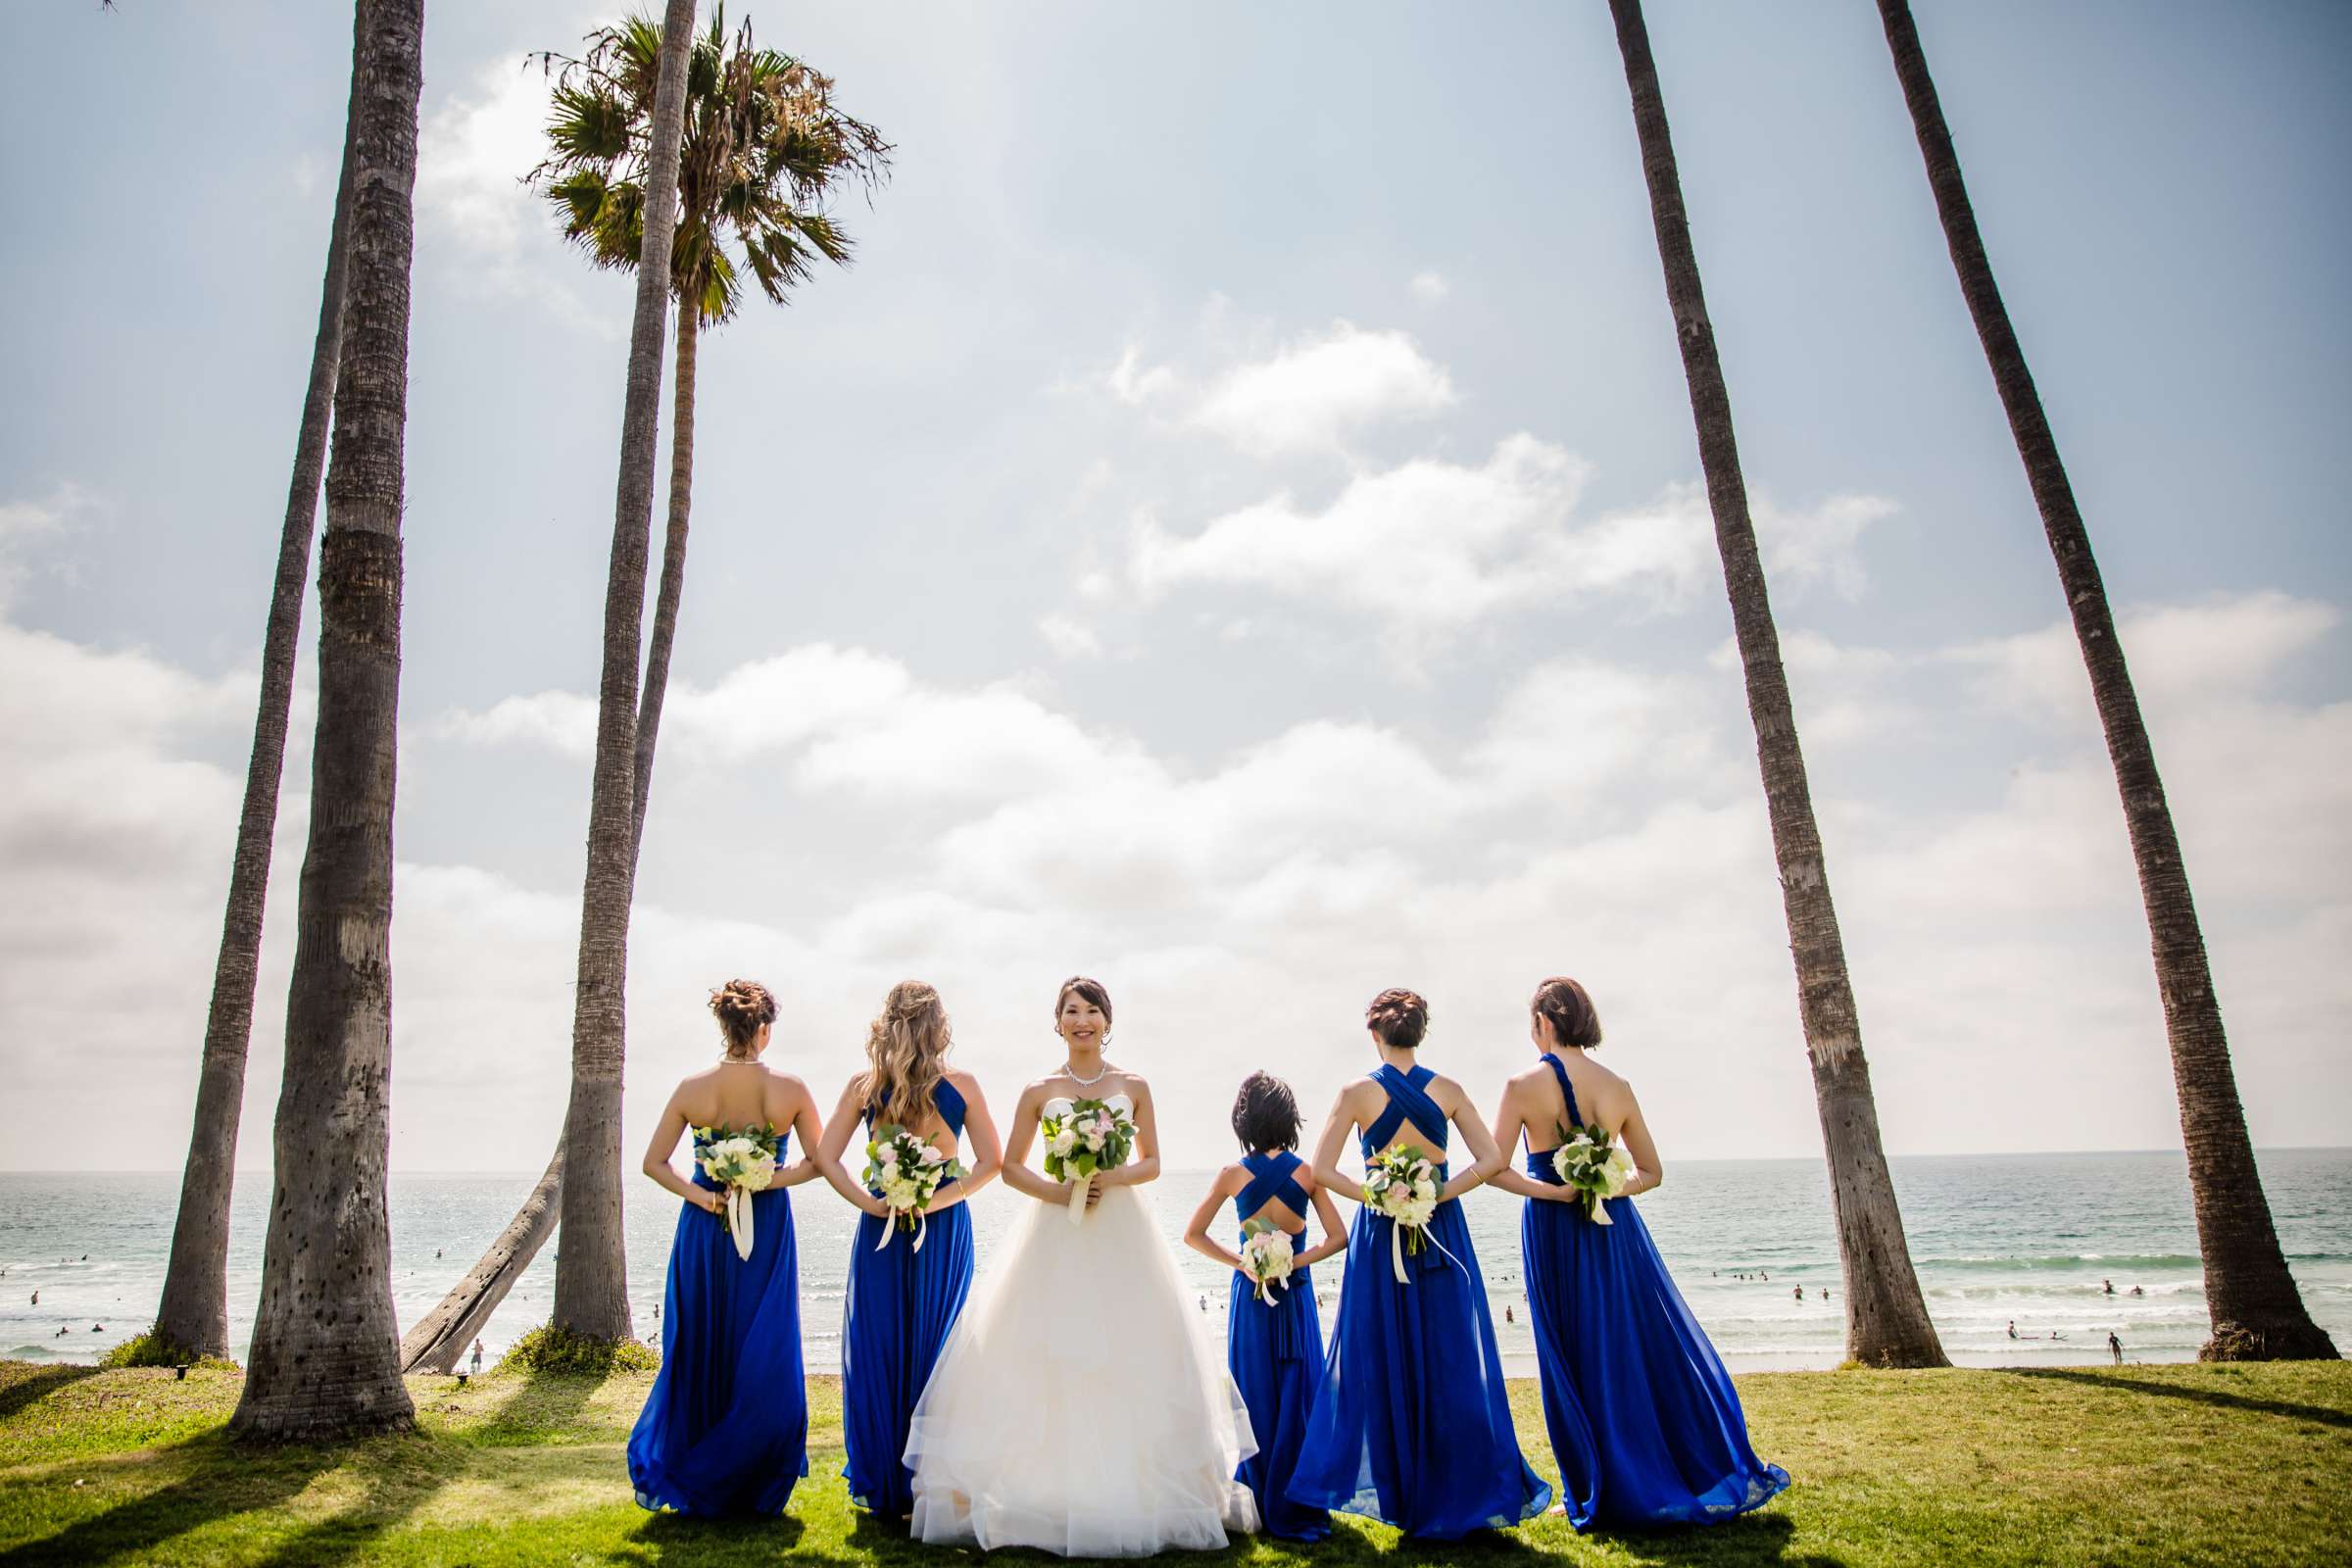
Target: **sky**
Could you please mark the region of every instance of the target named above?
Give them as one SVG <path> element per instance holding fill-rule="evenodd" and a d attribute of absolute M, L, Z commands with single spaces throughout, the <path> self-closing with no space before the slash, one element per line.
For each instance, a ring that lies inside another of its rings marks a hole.
<path fill-rule="evenodd" d="M 1370 1057 L 1361 1008 L 1391 984 L 1431 998 L 1428 1060 L 1486 1104 L 1531 1054 L 1525 1004 L 1545 975 L 1584 979 L 1666 1158 L 1807 1156 L 1821 1148 L 1753 750 L 1614 37 L 1601 6 L 927 6 L 750 9 L 760 41 L 801 54 L 897 146 L 889 182 L 839 206 L 857 259 L 704 337 L 689 579 L 631 933 L 626 1141 L 632 1157 L 672 1083 L 716 1054 L 709 988 L 744 974 L 783 1000 L 771 1063 L 806 1076 L 829 1108 L 892 982 L 937 983 L 967 1065 L 1001 1107 L 1060 1059 L 1048 1015 L 1065 974 L 1098 975 L 1115 999 L 1112 1059 L 1151 1077 L 1172 1164 L 1228 1158 L 1233 1091 L 1258 1066 L 1289 1078 L 1312 1121 Z M 1658 3 L 1648 18 L 1740 440 L 1888 1149 L 1899 1154 L 2180 1146 L 2169 1060 L 2122 815 L 2046 545 L 1948 261 L 1875 13 L 1867 5 Z M 340 145 L 351 34 L 336 7 L 130 2 L 28 8 L 0 71 L 0 1168 L 176 1167 L 183 1154 Z M 1917 17 L 1989 248 L 2098 551 L 2175 809 L 2257 1144 L 2340 1144 L 2352 1105 L 2352 319 L 2343 292 L 2352 16 L 2339 6 L 1924 2 Z M 396 1170 L 537 1170 L 562 1120 L 630 282 L 590 270 L 527 190 L 548 91 L 527 51 L 574 49 L 605 9 L 520 1 L 428 11 L 412 335 L 395 908 L 392 1152 Z M 313 597 L 277 844 L 238 1163 L 268 1168 L 308 802 Z"/>

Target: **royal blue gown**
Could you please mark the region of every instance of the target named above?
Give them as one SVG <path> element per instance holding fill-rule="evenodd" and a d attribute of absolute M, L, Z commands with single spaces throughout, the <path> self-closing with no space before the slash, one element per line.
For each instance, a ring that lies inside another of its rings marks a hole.
<path fill-rule="evenodd" d="M 753 1195 L 754 1251 L 743 1259 L 722 1220 L 683 1200 L 670 1254 L 662 1318 L 662 1365 L 627 1445 L 628 1467 L 638 1503 L 647 1508 L 709 1516 L 779 1514 L 806 1469 L 807 1402 L 801 1341 L 797 1250 L 788 1191 L 775 1187 Z M 692 1179 L 697 1186 L 716 1190 L 698 1164 Z M 779 1164 L 790 1139 L 779 1139 Z"/>
<path fill-rule="evenodd" d="M 1599 1226 L 1572 1202 L 1527 1200 L 1522 1224 L 1523 1254 L 1546 1427 L 1561 1471 L 1569 1517 L 1576 1528 L 1720 1521 L 1760 1506 L 1790 1484 L 1786 1471 L 1761 1461 L 1750 1446 L 1740 1401 L 1721 1360 L 1676 1288 L 1634 1202 L 1604 1200 L 1611 1224 Z M 1536 1181 L 1558 1186 L 1549 1150 L 1526 1153 L 1526 1171 Z M 1563 1095 L 1569 1125 L 1581 1124 L 1576 1097 L 1558 1057 L 1545 1054 Z"/>
<path fill-rule="evenodd" d="M 975 1266 L 968 1204 L 958 1203 L 924 1218 L 921 1250 L 914 1250 L 914 1234 L 903 1229 L 877 1250 L 889 1219 L 862 1214 L 856 1233 L 845 1295 L 842 1345 L 844 1437 L 847 1453 L 843 1470 L 852 1503 L 878 1516 L 903 1519 L 912 1507 L 911 1470 L 904 1461 L 911 1412 L 968 1295 Z M 943 1078 L 933 1091 L 933 1105 L 952 1135 L 960 1140 L 966 1113 L 965 1102 L 953 1084 Z M 874 1106 L 864 1112 L 869 1133 L 876 1119 Z"/>
<path fill-rule="evenodd" d="M 1411 1537 L 1450 1541 L 1482 1527 L 1510 1527 L 1548 1508 L 1552 1490 L 1526 1463 L 1517 1443 L 1485 1291 L 1458 1200 L 1438 1204 L 1419 1252 L 1405 1254 L 1406 1284 L 1395 1278 L 1392 1250 L 1395 1222 L 1365 1205 L 1354 1219 L 1334 1337 L 1288 1496 L 1303 1506 L 1358 1513 L 1396 1525 Z M 1447 1119 L 1423 1087 L 1434 1074 L 1419 1066 L 1408 1074 L 1385 1062 L 1371 1075 L 1388 1093 L 1390 1103 L 1361 1140 L 1366 1159 L 1388 1147 L 1407 1119 L 1426 1142 L 1443 1184 Z"/>
<path fill-rule="evenodd" d="M 1313 1543 L 1331 1534 L 1327 1512 L 1291 1501 L 1286 1493 L 1297 1464 L 1324 1359 L 1311 1269 L 1296 1266 L 1285 1286 L 1269 1286 L 1271 1303 L 1259 1299 L 1253 1282 L 1237 1270 L 1230 1285 L 1228 1369 L 1245 1401 L 1259 1449 L 1235 1472 L 1255 1496 L 1264 1533 L 1282 1539 Z M 1310 1201 L 1293 1174 L 1304 1164 L 1295 1152 L 1245 1153 L 1243 1158 L 1251 1179 L 1235 1200 L 1236 1221 L 1246 1222 L 1276 1200 L 1303 1218 Z M 1294 1253 L 1304 1249 L 1304 1234 L 1289 1233 Z"/>

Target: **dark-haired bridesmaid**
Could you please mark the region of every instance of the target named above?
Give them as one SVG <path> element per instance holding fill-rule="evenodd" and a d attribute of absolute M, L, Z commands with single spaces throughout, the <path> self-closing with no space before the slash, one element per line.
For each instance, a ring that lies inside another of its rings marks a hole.
<path fill-rule="evenodd" d="M 780 1514 L 806 1468 L 807 1408 L 801 1341 L 796 1239 L 788 1188 L 817 1174 L 809 1160 L 781 1164 L 796 1132 L 806 1150 L 819 1143 L 823 1131 L 808 1088 L 799 1078 L 770 1070 L 761 1063 L 778 1011 L 773 994 L 756 982 L 738 979 L 712 992 L 710 1006 L 720 1025 L 724 1053 L 715 1064 L 683 1080 L 669 1098 L 643 1159 L 644 1173 L 683 1200 L 670 1253 L 662 1311 L 662 1365 L 627 1445 L 627 1466 L 641 1506 L 709 1517 Z M 749 1255 L 729 1226 L 725 1192 L 698 1163 L 689 1179 L 670 1163 L 688 1130 L 721 1136 L 748 1130 L 777 1130 L 776 1168 L 769 1186 L 748 1195 Z"/>
<path fill-rule="evenodd" d="M 1525 1462 L 1516 1440 L 1488 1300 L 1458 1199 L 1501 1169 L 1506 1160 L 1462 1086 L 1417 1060 L 1429 1018 L 1428 1004 L 1414 992 L 1394 989 L 1377 996 L 1365 1016 L 1377 1067 L 1339 1095 L 1316 1148 L 1313 1173 L 1319 1184 L 1360 1200 L 1363 1188 L 1339 1169 L 1338 1160 L 1351 1131 L 1367 1165 L 1378 1155 L 1413 1147 L 1436 1165 L 1437 1199 L 1417 1250 L 1406 1252 L 1396 1220 L 1365 1205 L 1354 1218 L 1334 1335 L 1289 1496 L 1301 1505 L 1377 1517 L 1419 1539 L 1453 1540 L 1478 1529 L 1510 1527 L 1546 1509 L 1552 1491 Z M 1446 1154 L 1449 1124 L 1460 1131 L 1475 1162 L 1449 1174 Z"/>
<path fill-rule="evenodd" d="M 1242 1395 L 1259 1448 L 1235 1474 L 1255 1495 L 1264 1533 L 1295 1542 L 1319 1542 L 1331 1534 L 1328 1512 L 1291 1501 L 1285 1494 L 1295 1468 L 1324 1358 L 1311 1265 L 1346 1249 L 1347 1235 L 1337 1206 L 1296 1152 L 1302 1122 L 1292 1090 L 1282 1080 L 1260 1071 L 1245 1079 L 1232 1110 L 1232 1128 L 1243 1152 L 1240 1160 L 1221 1169 L 1190 1222 L 1185 1240 L 1193 1249 L 1232 1268 L 1227 1345 L 1229 1372 Z M 1288 1241 L 1294 1267 L 1284 1285 L 1268 1287 L 1263 1298 L 1237 1250 L 1212 1238 L 1208 1228 L 1230 1199 L 1239 1228 L 1261 1220 Z M 1305 1238 L 1309 1205 L 1321 1223 L 1323 1239 L 1310 1249 Z"/>
<path fill-rule="evenodd" d="M 1523 1254 L 1546 1427 L 1563 1477 L 1564 1506 L 1575 1528 L 1719 1521 L 1759 1507 L 1789 1484 L 1786 1471 L 1759 1460 L 1748 1441 L 1741 1404 L 1721 1360 L 1677 1290 L 1631 1198 L 1662 1181 L 1662 1164 L 1631 1086 L 1588 1055 L 1601 1041 L 1600 1022 L 1585 987 L 1570 978 L 1543 981 L 1531 1004 L 1531 1035 L 1541 1058 L 1506 1084 L 1494 1128 L 1494 1142 L 1506 1150 L 1526 1141 L 1526 1173 L 1503 1171 L 1493 1184 L 1524 1197 Z M 1555 1152 L 1580 1126 L 1602 1128 L 1631 1154 L 1637 1169 L 1623 1196 L 1595 1200 L 1607 1223 L 1591 1217 L 1551 1165 Z"/>
<path fill-rule="evenodd" d="M 912 1472 L 904 1461 L 911 1413 L 968 1296 L 976 1264 L 967 1200 L 998 1174 L 1003 1159 L 999 1137 L 976 1079 L 949 1065 L 951 1023 L 936 989 L 916 980 L 895 985 L 868 1029 L 866 1067 L 849 1080 L 814 1158 L 829 1184 L 862 1211 L 849 1258 L 842 1340 L 844 1473 L 852 1504 L 881 1518 L 904 1519 L 912 1506 Z M 843 1160 L 860 1128 L 869 1139 L 876 1124 L 899 1125 L 952 1159 L 967 1131 L 974 1154 L 969 1176 L 943 1182 L 924 1213 L 921 1250 L 905 1233 L 883 1240 L 893 1221 L 887 1203 L 853 1177 Z"/>

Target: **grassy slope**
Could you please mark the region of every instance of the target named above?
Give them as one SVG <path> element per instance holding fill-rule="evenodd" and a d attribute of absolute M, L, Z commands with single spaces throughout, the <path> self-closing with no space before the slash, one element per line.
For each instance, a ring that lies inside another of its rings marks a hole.
<path fill-rule="evenodd" d="M 1384 1527 L 1346 1522 L 1329 1544 L 1306 1551 L 1245 1541 L 1225 1555 L 1253 1562 L 1497 1560 L 1552 1553 L 1589 1563 L 1872 1564 L 2343 1563 L 2352 1552 L 2352 1366 L 2336 1364 L 2081 1371 L 1786 1374 L 1741 1379 L 1757 1448 L 1795 1476 L 1796 1486 L 1763 1512 L 1713 1530 L 1578 1538 L 1555 1518 L 1453 1548 L 1418 1547 Z M 841 1485 L 838 1394 L 831 1379 L 812 1380 L 811 1474 L 782 1522 L 713 1525 L 643 1514 L 630 1500 L 621 1448 L 650 1378 L 626 1374 L 608 1381 L 498 1374 L 458 1392 L 447 1378 L 412 1380 L 424 1424 L 418 1434 L 328 1449 L 232 1447 L 220 1432 L 237 1391 L 234 1374 L 44 1367 L 0 1362 L 0 1560 L 10 1563 L 526 1564 L 568 1561 L 736 1565 L 787 1556 L 833 1564 L 938 1560 L 850 1511 Z M 1539 1469 L 1553 1474 L 1533 1383 L 1513 1392 L 1522 1439 Z"/>

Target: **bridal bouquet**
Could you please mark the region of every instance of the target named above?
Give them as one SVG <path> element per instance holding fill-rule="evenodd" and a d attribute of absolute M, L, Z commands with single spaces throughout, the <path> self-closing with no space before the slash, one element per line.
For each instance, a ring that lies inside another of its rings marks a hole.
<path fill-rule="evenodd" d="M 877 1125 L 867 1145 L 868 1161 L 862 1176 L 865 1187 L 877 1193 L 892 1211 L 875 1250 L 883 1250 L 902 1227 L 914 1233 L 913 1250 L 919 1251 L 925 1235 L 923 1215 L 943 1182 L 967 1175 L 964 1165 L 900 1125 Z"/>
<path fill-rule="evenodd" d="M 1254 1283 L 1256 1298 L 1268 1305 L 1274 1304 L 1269 1287 L 1286 1289 L 1295 1265 L 1295 1254 L 1291 1236 L 1263 1219 L 1252 1219 L 1244 1224 L 1245 1238 L 1240 1253 L 1245 1271 Z"/>
<path fill-rule="evenodd" d="M 1067 1211 L 1071 1225 L 1083 1221 L 1091 1176 L 1126 1163 L 1134 1138 L 1133 1103 L 1127 1095 L 1117 1094 L 1105 1100 L 1054 1098 L 1042 1106 L 1041 1119 L 1047 1146 L 1044 1167 L 1049 1178 L 1073 1184 Z"/>
<path fill-rule="evenodd" d="M 731 1236 L 740 1258 L 749 1260 L 754 1247 L 754 1215 L 753 1195 L 769 1187 L 775 1178 L 779 1142 L 773 1127 L 764 1125 L 733 1131 L 716 1127 L 694 1130 L 695 1160 L 705 1174 L 719 1187 L 725 1200 L 719 1217 Z"/>
<path fill-rule="evenodd" d="M 1437 1207 L 1439 1191 L 1435 1165 L 1418 1147 L 1407 1144 L 1368 1159 L 1364 1186 L 1365 1201 L 1377 1213 L 1395 1221 L 1392 1250 L 1393 1265 L 1398 1283 L 1411 1283 L 1403 1261 L 1407 1253 L 1419 1253 L 1425 1245 L 1437 1245 L 1424 1232 Z"/>
<path fill-rule="evenodd" d="M 1557 1129 L 1562 1141 L 1552 1154 L 1552 1166 L 1562 1183 L 1576 1193 L 1579 1205 L 1593 1223 L 1606 1226 L 1613 1223 L 1602 1200 L 1621 1196 L 1635 1175 L 1634 1159 L 1603 1126 L 1595 1125 Z"/>

